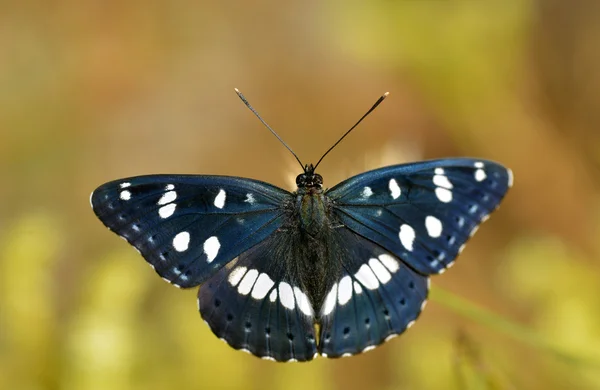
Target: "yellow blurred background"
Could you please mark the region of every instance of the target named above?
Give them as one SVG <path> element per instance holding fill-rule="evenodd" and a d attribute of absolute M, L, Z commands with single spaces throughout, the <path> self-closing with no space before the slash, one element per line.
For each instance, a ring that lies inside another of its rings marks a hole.
<path fill-rule="evenodd" d="M 600 2 L 565 2 L 558 0 L 495 2 L 455 1 L 393 1 L 215 2 L 26 0 L 0 2 L 0 389 L 301 389 L 599 389 L 600 381 Z M 367 354 L 340 360 L 319 359 L 307 364 L 274 364 L 231 349 L 213 336 L 196 311 L 195 290 L 180 291 L 160 280 L 130 246 L 102 227 L 87 202 L 91 191 L 106 181 L 138 174 L 165 173 L 227 174 L 264 180 L 289 189 L 299 169 L 294 159 L 243 105 L 233 91 L 237 86 L 305 162 L 313 162 L 387 90 L 391 95 L 358 129 L 331 153 L 319 168 L 327 187 L 367 169 L 414 160 L 455 156 L 476 156 L 496 160 L 513 169 L 516 182 L 502 206 L 476 235 L 451 271 L 433 279 L 432 301 L 411 331 Z"/>

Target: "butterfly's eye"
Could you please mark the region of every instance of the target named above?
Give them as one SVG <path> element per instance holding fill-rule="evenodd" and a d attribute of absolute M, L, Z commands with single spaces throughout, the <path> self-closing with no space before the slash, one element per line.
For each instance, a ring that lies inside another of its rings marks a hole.
<path fill-rule="evenodd" d="M 297 176 L 296 180 L 296 184 L 300 187 L 306 185 L 304 184 L 306 181 L 306 174 L 301 174 Z"/>
<path fill-rule="evenodd" d="M 322 176 L 318 174 L 314 174 L 313 177 L 313 181 L 315 184 L 316 185 L 321 186 L 323 184 L 323 180 Z"/>

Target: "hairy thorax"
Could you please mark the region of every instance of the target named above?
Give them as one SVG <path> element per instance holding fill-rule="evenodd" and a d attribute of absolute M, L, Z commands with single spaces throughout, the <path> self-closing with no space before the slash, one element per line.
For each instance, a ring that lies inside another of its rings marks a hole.
<path fill-rule="evenodd" d="M 327 209 L 326 199 L 321 188 L 313 188 L 301 189 L 297 192 L 296 204 L 300 219 L 300 226 L 303 231 L 314 238 L 318 239 L 328 223 L 327 218 Z"/>

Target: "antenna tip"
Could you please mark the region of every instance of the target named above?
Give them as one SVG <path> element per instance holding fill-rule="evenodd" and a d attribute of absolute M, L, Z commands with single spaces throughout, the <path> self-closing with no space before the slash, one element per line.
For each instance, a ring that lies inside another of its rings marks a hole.
<path fill-rule="evenodd" d="M 385 92 L 383 95 L 384 98 L 388 96 L 389 94 L 389 92 Z"/>
<path fill-rule="evenodd" d="M 236 93 L 240 93 L 240 91 L 236 88 L 234 88 L 234 89 Z"/>

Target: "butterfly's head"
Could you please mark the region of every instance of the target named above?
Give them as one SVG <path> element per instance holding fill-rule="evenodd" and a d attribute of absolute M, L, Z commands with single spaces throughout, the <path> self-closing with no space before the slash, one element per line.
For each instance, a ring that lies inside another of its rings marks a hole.
<path fill-rule="evenodd" d="M 322 176 L 314 172 L 314 167 L 311 163 L 310 165 L 306 165 L 304 169 L 304 173 L 298 175 L 296 179 L 296 183 L 299 188 L 321 188 L 323 181 Z"/>

